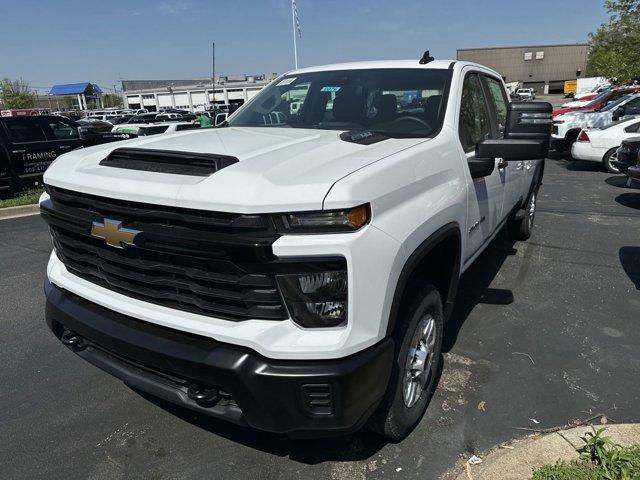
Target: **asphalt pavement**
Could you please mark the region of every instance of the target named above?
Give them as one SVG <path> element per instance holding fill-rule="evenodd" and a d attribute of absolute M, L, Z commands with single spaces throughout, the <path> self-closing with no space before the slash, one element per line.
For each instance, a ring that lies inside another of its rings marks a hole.
<path fill-rule="evenodd" d="M 515 427 L 544 428 L 603 413 L 616 422 L 640 422 L 640 328 L 640 188 L 627 188 L 621 177 L 603 173 L 596 164 L 548 160 L 533 236 L 528 242 L 512 242 L 502 233 L 462 278 L 457 306 L 446 332 L 444 368 L 436 394 L 420 426 L 402 443 L 392 444 L 368 431 L 337 439 L 300 441 L 215 421 L 141 395 L 74 355 L 57 341 L 45 326 L 42 283 L 51 245 L 44 223 L 36 216 L 0 221 L 0 326 L 4 334 L 0 350 L 0 479 L 286 479 L 291 478 L 320 479 L 437 478 L 460 457 L 482 452 L 495 445 L 528 433 Z"/>

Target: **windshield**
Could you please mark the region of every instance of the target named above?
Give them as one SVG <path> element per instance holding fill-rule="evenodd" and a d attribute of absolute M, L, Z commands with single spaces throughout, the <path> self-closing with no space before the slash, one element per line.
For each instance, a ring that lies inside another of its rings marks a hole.
<path fill-rule="evenodd" d="M 601 111 L 608 111 L 616 107 L 621 103 L 627 100 L 628 100 L 631 95 L 630 94 L 626 94 L 617 99 L 614 100 L 609 103 L 607 103 L 602 107 L 598 110 Z"/>
<path fill-rule="evenodd" d="M 446 106 L 446 87 L 451 76 L 450 70 L 428 69 L 362 69 L 358 70 L 326 71 L 287 75 L 262 90 L 253 100 L 229 120 L 229 126 L 264 127 L 308 128 L 331 130 L 345 130 L 364 129 L 393 137 L 427 137 L 436 133 L 441 127 Z"/>

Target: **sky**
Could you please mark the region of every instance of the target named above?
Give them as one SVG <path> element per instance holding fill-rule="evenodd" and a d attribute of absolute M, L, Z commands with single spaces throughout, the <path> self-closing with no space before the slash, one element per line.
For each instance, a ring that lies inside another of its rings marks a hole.
<path fill-rule="evenodd" d="M 104 3 L 73 0 L 0 0 L 0 77 L 21 78 L 42 92 L 54 84 L 90 81 L 107 91 L 119 86 L 119 79 L 185 79 L 211 77 L 211 42 L 216 42 L 216 75 L 282 73 L 293 68 L 291 0 L 110 0 Z M 299 66 L 307 66 L 348 61 L 411 58 L 419 59 L 427 48 L 437 59 L 454 58 L 458 48 L 586 42 L 588 34 L 608 18 L 602 0 L 538 0 L 531 2 L 510 0 L 297 0 L 302 37 L 298 39 Z"/>

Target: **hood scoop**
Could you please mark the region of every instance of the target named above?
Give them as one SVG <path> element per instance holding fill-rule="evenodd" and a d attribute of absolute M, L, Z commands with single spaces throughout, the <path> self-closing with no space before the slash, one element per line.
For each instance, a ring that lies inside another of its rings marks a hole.
<path fill-rule="evenodd" d="M 229 156 L 213 154 L 139 148 L 119 148 L 114 150 L 104 159 L 99 163 L 101 166 L 151 172 L 206 177 L 226 167 L 239 162 L 238 158 Z"/>

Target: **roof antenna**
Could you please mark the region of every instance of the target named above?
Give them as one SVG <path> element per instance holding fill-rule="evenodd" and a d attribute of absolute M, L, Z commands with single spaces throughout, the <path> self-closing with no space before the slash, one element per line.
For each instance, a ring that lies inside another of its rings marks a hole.
<path fill-rule="evenodd" d="M 419 60 L 419 64 L 423 64 L 421 65 L 427 64 L 433 61 L 434 59 L 434 57 L 430 56 L 430 53 L 428 49 L 427 51 L 425 51 L 421 59 Z"/>

